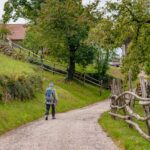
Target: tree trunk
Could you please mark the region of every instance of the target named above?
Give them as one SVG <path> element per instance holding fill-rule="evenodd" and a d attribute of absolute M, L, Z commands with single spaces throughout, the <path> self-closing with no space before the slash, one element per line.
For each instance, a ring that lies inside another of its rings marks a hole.
<path fill-rule="evenodd" d="M 71 49 L 70 52 L 69 64 L 68 73 L 68 80 L 73 80 L 75 71 L 75 49 Z"/>

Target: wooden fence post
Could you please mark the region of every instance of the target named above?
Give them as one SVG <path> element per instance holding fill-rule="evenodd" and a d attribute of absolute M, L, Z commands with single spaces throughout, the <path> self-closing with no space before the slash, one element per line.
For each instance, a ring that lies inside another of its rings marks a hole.
<path fill-rule="evenodd" d="M 129 80 L 129 91 L 133 92 L 132 91 L 132 73 L 130 69 L 128 76 Z"/>
<path fill-rule="evenodd" d="M 102 94 L 102 87 L 103 81 L 102 80 L 100 81 L 99 82 L 100 93 L 100 97 Z"/>
<path fill-rule="evenodd" d="M 140 76 L 140 83 L 141 87 L 142 95 L 143 98 L 147 98 L 146 85 L 145 86 L 144 76 L 144 72 L 142 72 Z M 149 105 L 145 105 L 143 106 L 145 114 L 147 117 L 150 115 L 150 106 Z M 149 137 L 150 135 L 150 119 L 146 121 L 147 128 Z"/>
<path fill-rule="evenodd" d="M 132 85 L 132 73 L 130 69 L 129 72 L 128 76 L 129 80 L 129 91 L 132 92 L 133 92 Z M 132 96 L 129 97 L 130 103 L 131 104 L 129 104 L 132 109 L 134 106 L 134 101 Z"/>
<path fill-rule="evenodd" d="M 85 84 L 85 82 L 86 76 L 84 71 L 83 78 L 83 84 Z"/>
<path fill-rule="evenodd" d="M 54 72 L 55 68 L 55 64 L 54 62 L 53 69 L 53 75 L 55 74 L 55 70 Z"/>

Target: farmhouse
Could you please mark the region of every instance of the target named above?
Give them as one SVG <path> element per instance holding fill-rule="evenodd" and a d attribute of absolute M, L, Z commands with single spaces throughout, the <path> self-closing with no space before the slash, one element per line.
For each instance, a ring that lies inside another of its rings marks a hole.
<path fill-rule="evenodd" d="M 6 27 L 10 32 L 11 33 L 7 35 L 7 39 L 8 39 L 14 42 L 22 41 L 25 37 L 27 26 L 26 24 L 7 24 Z"/>

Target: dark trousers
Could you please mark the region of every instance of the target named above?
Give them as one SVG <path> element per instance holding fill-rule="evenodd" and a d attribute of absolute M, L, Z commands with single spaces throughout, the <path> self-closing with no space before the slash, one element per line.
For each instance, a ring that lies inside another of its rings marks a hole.
<path fill-rule="evenodd" d="M 52 108 L 52 117 L 55 117 L 55 105 L 53 104 L 46 104 L 46 111 L 45 115 L 49 115 L 49 112 L 51 106 Z"/>

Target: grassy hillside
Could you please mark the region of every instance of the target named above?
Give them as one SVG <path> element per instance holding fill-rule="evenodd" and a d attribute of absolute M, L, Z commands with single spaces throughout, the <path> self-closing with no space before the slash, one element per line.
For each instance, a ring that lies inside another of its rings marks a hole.
<path fill-rule="evenodd" d="M 111 76 L 119 79 L 123 79 L 123 74 L 121 72 L 121 68 L 112 66 L 110 66 L 108 72 L 107 70 L 107 74 Z"/>
<path fill-rule="evenodd" d="M 29 64 L 22 62 L 14 60 L 11 58 L 9 58 L 9 57 L 2 54 L 0 54 L 0 74 L 10 75 L 11 74 L 29 73 L 34 73 L 33 67 Z"/>
<path fill-rule="evenodd" d="M 103 90 L 103 93 L 101 97 L 99 94 L 99 88 L 95 87 L 91 85 L 87 84 L 84 85 L 78 82 L 73 81 L 75 82 L 65 83 L 64 80 L 64 76 L 58 75 L 54 75 L 51 73 L 46 72 L 36 67 L 29 64 L 18 61 L 16 61 L 10 58 L 0 54 L 0 60 L 4 66 L 0 66 L 0 74 L 10 74 L 23 73 L 36 74 L 42 76 L 44 83 L 42 88 L 42 84 L 41 86 L 41 91 L 37 93 L 35 98 L 31 100 L 29 100 L 22 102 L 19 100 L 17 100 L 5 103 L 0 103 L 0 134 L 1 134 L 16 127 L 28 122 L 36 119 L 40 117 L 44 116 L 45 111 L 44 98 L 44 94 L 45 88 L 49 85 L 50 81 L 54 81 L 55 87 L 57 91 L 59 99 L 59 102 L 57 108 L 57 112 L 62 112 L 82 107 L 105 99 L 109 96 L 109 91 Z M 5 66 L 5 68 L 2 67 Z"/>

